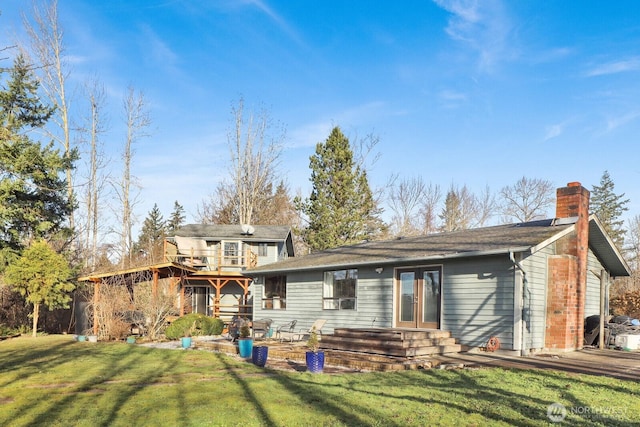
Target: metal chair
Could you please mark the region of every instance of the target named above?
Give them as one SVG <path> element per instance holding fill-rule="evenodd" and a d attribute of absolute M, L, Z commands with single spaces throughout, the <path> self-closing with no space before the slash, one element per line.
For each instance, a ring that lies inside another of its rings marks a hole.
<path fill-rule="evenodd" d="M 278 326 L 277 325 L 276 332 L 276 339 L 282 342 L 284 339 L 282 334 L 285 333 L 289 335 L 289 341 L 293 342 L 294 333 L 295 329 L 295 325 L 297 324 L 297 320 L 293 320 L 289 322 Z"/>

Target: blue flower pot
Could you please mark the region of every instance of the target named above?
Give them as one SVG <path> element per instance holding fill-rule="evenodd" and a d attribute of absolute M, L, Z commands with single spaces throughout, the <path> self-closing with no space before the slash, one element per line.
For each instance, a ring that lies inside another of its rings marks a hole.
<path fill-rule="evenodd" d="M 239 338 L 238 343 L 239 355 L 243 358 L 248 358 L 252 356 L 253 340 L 254 339 L 248 338 Z"/>
<path fill-rule="evenodd" d="M 192 342 L 192 338 L 190 337 L 183 337 L 182 336 L 181 341 L 182 348 L 186 349 L 191 347 Z"/>
<path fill-rule="evenodd" d="M 264 367 L 267 361 L 268 355 L 268 346 L 254 346 L 252 352 L 252 362 L 256 365 L 260 367 Z"/>
<path fill-rule="evenodd" d="M 130 344 L 135 344 L 136 342 L 136 338 L 134 337 L 127 337 L 126 340 L 127 343 Z"/>
<path fill-rule="evenodd" d="M 86 340 L 86 336 L 84 335 L 78 335 L 77 339 L 78 339 L 79 342 L 85 342 Z"/>
<path fill-rule="evenodd" d="M 314 352 L 312 351 L 306 351 L 306 365 L 309 372 L 316 373 L 322 373 L 324 367 L 324 363 L 325 355 L 323 351 Z"/>

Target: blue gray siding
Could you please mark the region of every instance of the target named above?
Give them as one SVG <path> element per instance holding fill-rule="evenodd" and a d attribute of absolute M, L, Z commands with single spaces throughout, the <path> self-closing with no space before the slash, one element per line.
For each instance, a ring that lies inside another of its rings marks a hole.
<path fill-rule="evenodd" d="M 252 285 L 252 294 L 255 302 L 253 319 L 272 318 L 274 325 L 283 324 L 292 320 L 298 320 L 296 330 L 306 331 L 316 319 L 324 319 L 328 321 L 323 329 L 323 333 L 332 333 L 335 327 L 392 327 L 393 268 L 387 268 L 380 274 L 376 273 L 373 267 L 358 268 L 357 303 L 356 310 L 323 310 L 322 301 L 323 271 L 316 271 L 291 273 L 287 275 L 287 309 L 273 310 L 262 309 L 260 304 L 263 294 L 263 285 Z"/>
<path fill-rule="evenodd" d="M 443 265 L 441 329 L 449 330 L 463 344 L 474 346 L 484 346 L 490 337 L 497 336 L 503 349 L 513 349 L 514 269 L 507 256 L 451 261 Z M 381 274 L 376 273 L 374 267 L 358 268 L 357 310 L 322 310 L 322 289 L 323 271 L 317 271 L 292 273 L 287 275 L 287 308 L 279 310 L 266 310 L 254 303 L 254 319 L 271 318 L 276 325 L 298 319 L 298 330 L 308 329 L 314 320 L 321 318 L 328 320 L 323 332 L 330 333 L 337 327 L 392 327 L 394 323 L 394 269 L 386 266 Z M 262 301 L 263 285 L 253 285 L 252 292 L 255 301 Z"/>
<path fill-rule="evenodd" d="M 490 337 L 497 336 L 503 349 L 513 349 L 514 267 L 506 255 L 500 257 L 486 257 L 448 262 L 444 264 L 443 273 L 442 306 L 442 329 L 451 331 L 452 335 L 459 339 L 460 343 L 471 346 L 484 346 Z"/>
<path fill-rule="evenodd" d="M 601 274 L 602 269 L 604 268 L 591 249 L 590 248 L 588 255 L 587 278 L 587 285 L 585 303 L 585 317 L 598 314 L 600 310 L 600 279 L 593 273 Z M 605 295 L 605 301 L 608 301 L 608 295 Z"/>

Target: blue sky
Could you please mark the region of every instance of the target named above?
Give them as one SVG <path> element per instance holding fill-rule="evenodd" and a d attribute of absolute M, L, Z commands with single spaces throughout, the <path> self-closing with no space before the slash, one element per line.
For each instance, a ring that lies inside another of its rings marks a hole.
<path fill-rule="evenodd" d="M 129 84 L 145 93 L 153 123 L 152 136 L 137 143 L 134 169 L 142 187 L 137 212 L 141 221 L 156 202 L 167 218 L 176 199 L 192 214 L 225 173 L 228 154 L 226 135 L 231 125 L 231 105 L 243 95 L 247 108 L 267 107 L 272 118 L 287 126 L 287 136 L 280 172 L 294 192 L 309 193 L 308 160 L 317 142 L 323 141 L 336 124 L 352 139 L 378 135 L 380 159 L 369 168 L 372 186 L 382 186 L 393 173 L 405 177 L 420 176 L 446 190 L 452 183 L 479 192 L 488 185 L 494 192 L 524 176 L 551 180 L 558 187 L 577 180 L 589 189 L 598 184 L 604 170 L 609 170 L 618 191 L 631 199 L 629 216 L 640 214 L 640 170 L 638 142 L 640 130 L 640 4 L 635 1 L 413 1 L 334 1 L 200 0 L 130 1 L 59 0 L 59 13 L 72 66 L 71 85 L 79 89 L 88 76 L 97 75 L 107 87 L 111 132 L 104 138 L 116 169 L 123 140 L 121 100 Z M 21 31 L 20 10 L 29 4 L 24 0 L 3 0 L 0 4 L 0 45 L 8 45 Z"/>

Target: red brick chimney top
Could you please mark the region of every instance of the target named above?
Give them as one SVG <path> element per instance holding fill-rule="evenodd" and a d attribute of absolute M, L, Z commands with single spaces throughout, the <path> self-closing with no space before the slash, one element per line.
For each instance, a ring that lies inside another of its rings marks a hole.
<path fill-rule="evenodd" d="M 566 187 L 558 188 L 556 192 L 557 199 L 556 210 L 556 218 L 565 218 L 578 217 L 582 220 L 588 222 L 589 208 L 589 191 L 583 187 L 579 182 L 569 182 Z"/>

